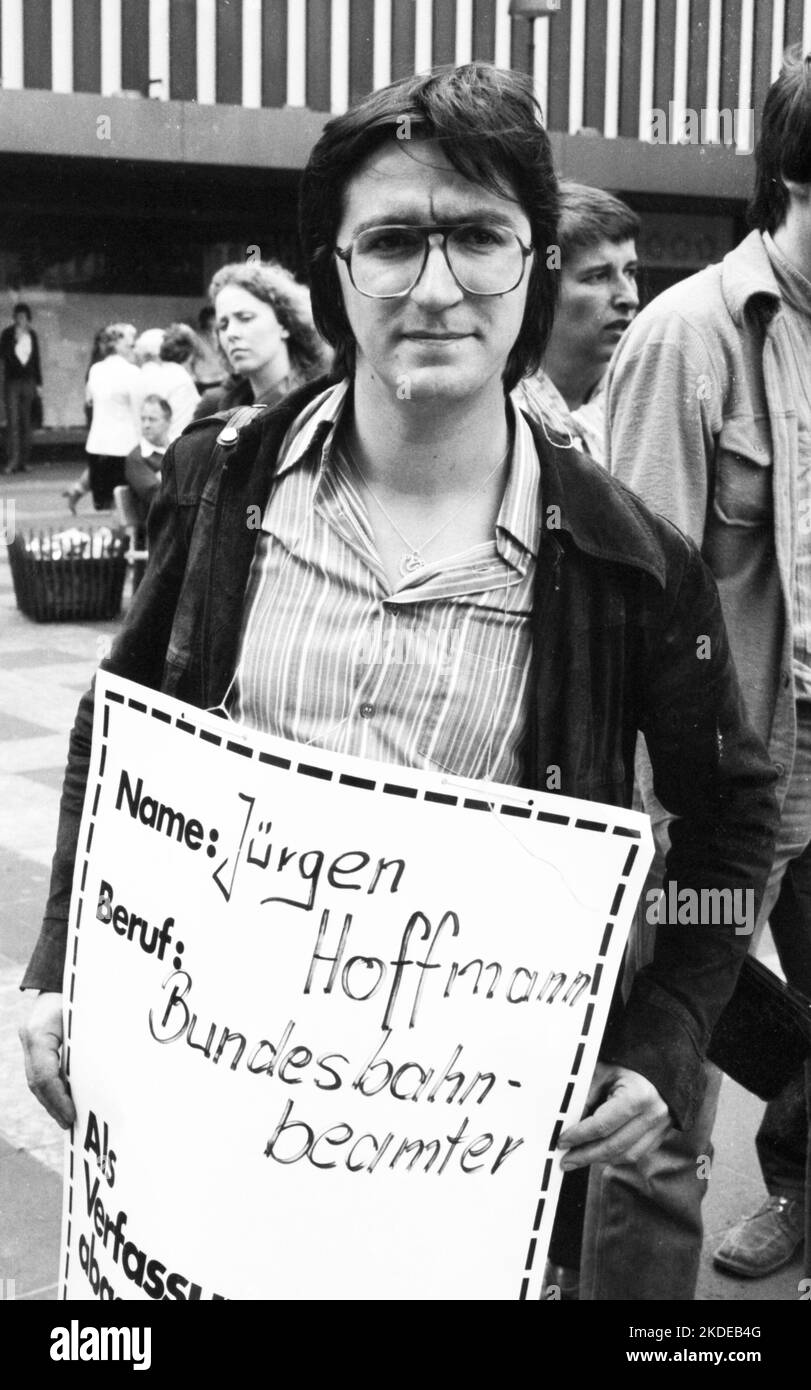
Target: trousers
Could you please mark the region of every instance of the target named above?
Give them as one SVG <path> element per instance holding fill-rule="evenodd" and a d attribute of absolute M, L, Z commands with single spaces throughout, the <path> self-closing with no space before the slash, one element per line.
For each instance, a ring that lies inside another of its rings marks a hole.
<path fill-rule="evenodd" d="M 33 379 L 20 379 L 6 380 L 4 389 L 7 435 L 6 439 L 7 467 L 11 472 L 25 467 L 30 456 L 32 432 L 32 414 L 33 404 L 36 394 L 36 386 Z"/>
<path fill-rule="evenodd" d="M 707 1062 L 705 1096 L 695 1125 L 688 1131 L 669 1130 L 657 1151 L 640 1165 L 593 1165 L 589 1172 L 581 1250 L 580 1298 L 585 1301 L 693 1300 L 698 1276 L 703 1235 L 701 1204 L 707 1188 L 713 1158 L 712 1135 L 723 1074 Z M 783 810 L 775 858 L 750 946 L 754 950 L 767 920 L 771 919 L 776 948 L 789 982 L 811 995 L 811 701 L 798 702 L 798 736 L 795 760 Z M 779 1098 L 768 1105 L 756 1142 L 767 1189 L 793 1195 L 806 1194 L 806 1262 L 811 1264 L 811 1130 L 811 1067 L 806 1066 L 806 1075 L 794 1077 Z M 653 953 L 653 930 L 638 909 L 626 962 L 626 984 Z M 657 851 L 648 884 L 662 884 L 667 821 L 653 825 Z"/>

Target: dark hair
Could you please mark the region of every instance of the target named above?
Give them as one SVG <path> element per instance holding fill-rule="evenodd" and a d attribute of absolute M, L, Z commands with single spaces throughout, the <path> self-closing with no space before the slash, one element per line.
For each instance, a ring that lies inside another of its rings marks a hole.
<path fill-rule="evenodd" d="M 216 312 L 213 304 L 205 304 L 200 310 L 197 317 L 198 327 L 201 332 L 207 332 L 210 328 L 216 317 Z"/>
<path fill-rule="evenodd" d="M 29 323 L 32 321 L 32 315 L 31 310 L 28 304 L 23 302 L 18 302 L 14 307 L 12 312 L 13 316 L 19 313 L 23 313 L 27 316 Z"/>
<path fill-rule="evenodd" d="M 153 404 L 159 407 L 167 420 L 171 420 L 172 416 L 172 408 L 168 401 L 156 393 L 152 393 L 145 396 L 140 405 Z"/>
<path fill-rule="evenodd" d="M 790 198 L 783 179 L 804 183 L 811 183 L 811 53 L 803 57 L 799 45 L 785 52 L 781 73 L 769 89 L 763 107 L 759 137 L 755 152 L 756 171 L 754 193 L 747 209 L 749 225 L 762 231 L 774 232 L 785 218 Z"/>
<path fill-rule="evenodd" d="M 617 243 L 636 239 L 640 230 L 640 218 L 626 203 L 605 190 L 563 179 L 559 182 L 560 210 L 557 231 L 557 238 L 564 261 L 567 253 L 592 247 L 603 241 Z"/>
<path fill-rule="evenodd" d="M 173 323 L 165 330 L 159 352 L 160 360 L 182 364 L 197 358 L 201 355 L 201 345 L 198 335 L 188 325 L 181 323 Z"/>
<path fill-rule="evenodd" d="M 250 261 L 226 264 L 214 275 L 209 288 L 209 295 L 213 302 L 219 292 L 228 285 L 233 284 L 243 289 L 272 308 L 281 326 L 289 335 L 287 344 L 290 360 L 301 382 L 328 370 L 329 352 L 317 333 L 313 318 L 309 291 L 295 279 L 291 272 L 275 261 Z"/>
<path fill-rule="evenodd" d="M 453 167 L 469 181 L 507 198 L 516 198 L 530 222 L 535 258 L 531 265 L 523 324 L 508 358 L 504 374 L 505 392 L 539 367 L 551 329 L 557 295 L 558 275 L 546 267 L 546 248 L 554 243 L 558 209 L 557 188 L 549 139 L 541 123 L 541 114 L 528 77 L 479 62 L 456 68 L 439 68 L 426 75 L 407 78 L 372 94 L 344 114 L 331 118 L 311 153 L 302 179 L 299 210 L 300 235 L 309 266 L 314 319 L 321 333 L 335 349 L 335 372 L 345 375 L 354 371 L 354 340 L 345 310 L 333 252 L 343 211 L 345 188 L 365 158 L 389 139 L 439 141 Z"/>

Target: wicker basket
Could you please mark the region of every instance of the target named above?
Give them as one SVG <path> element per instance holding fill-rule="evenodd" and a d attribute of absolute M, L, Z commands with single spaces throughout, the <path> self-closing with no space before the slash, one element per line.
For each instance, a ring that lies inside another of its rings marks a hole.
<path fill-rule="evenodd" d="M 88 532 L 85 543 L 68 543 L 58 535 L 40 532 L 16 536 L 8 545 L 9 560 L 18 607 L 22 613 L 38 622 L 96 620 L 109 620 L 119 616 L 127 566 L 126 555 L 126 538 L 114 532 L 102 537 Z"/>

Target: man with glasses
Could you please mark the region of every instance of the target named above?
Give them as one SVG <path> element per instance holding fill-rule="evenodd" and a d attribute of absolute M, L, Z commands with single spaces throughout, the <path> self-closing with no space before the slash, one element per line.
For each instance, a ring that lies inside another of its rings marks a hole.
<path fill-rule="evenodd" d="M 553 249 L 559 206 L 549 144 L 527 79 L 479 64 L 402 81 L 329 122 L 311 155 L 301 186 L 301 227 L 316 323 L 335 351 L 334 379 L 311 383 L 247 423 L 199 422 L 170 447 L 150 519 L 150 566 L 107 665 L 110 670 L 204 708 L 225 706 L 234 718 L 277 735 L 361 756 L 629 805 L 637 729 L 648 736 L 662 798 L 680 818 L 669 869 L 684 887 L 762 889 L 773 848 L 773 771 L 744 717 L 712 581 L 693 546 L 577 451 L 557 448 L 513 406 L 508 394 L 542 359 L 554 312 L 557 281 L 546 260 Z M 701 1060 L 714 1019 L 732 990 L 744 944 L 731 925 L 666 936 L 627 1004 L 612 1011 L 585 1119 L 563 1132 L 564 1166 L 574 1169 L 611 1156 L 638 1163 L 671 1125 L 689 1124 L 700 1099 Z M 57 1120 L 70 1124 L 73 1109 L 59 1072 L 61 984 L 69 893 L 90 743 L 92 696 L 87 694 L 73 732 L 50 902 L 24 985 L 42 990 L 23 1038 L 31 1087 Z M 710 659 L 695 658 L 700 636 L 710 642 Z"/>

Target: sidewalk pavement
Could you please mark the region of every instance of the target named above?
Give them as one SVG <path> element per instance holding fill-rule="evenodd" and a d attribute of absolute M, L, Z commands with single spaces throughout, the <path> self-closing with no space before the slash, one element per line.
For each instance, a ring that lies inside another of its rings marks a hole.
<path fill-rule="evenodd" d="M 18 992 L 19 979 L 36 939 L 46 895 L 67 742 L 78 699 L 88 685 L 102 649 L 119 628 L 118 622 L 36 624 L 18 613 L 4 546 L 0 546 L 0 881 L 4 911 L 0 920 L 0 1096 L 0 1296 L 42 1300 L 57 1298 L 61 1209 L 63 1141 L 61 1132 L 30 1095 L 25 1084 L 17 1030 L 29 1006 L 29 997 Z M 765 1280 L 736 1280 L 712 1268 L 711 1253 L 726 1228 L 760 1204 L 765 1194 L 754 1151 L 754 1136 L 764 1105 L 728 1080 L 723 1088 L 715 1141 L 716 1152 L 705 1210 L 706 1237 L 697 1297 L 704 1301 L 796 1301 L 803 1273 L 801 1257 Z M 60 495 L 78 473 L 77 465 L 45 464 L 20 477 L 4 479 L 0 494 L 0 520 L 9 525 L 8 502 L 15 502 L 17 529 L 111 524 L 112 517 L 94 514 L 87 499 L 76 521 L 69 516 Z M 778 965 L 767 944 L 765 959 L 773 970 Z"/>

